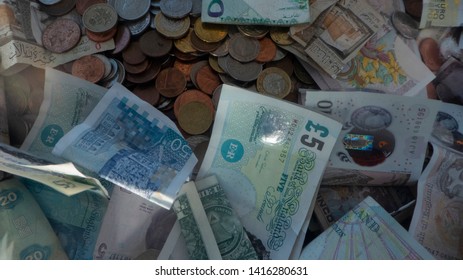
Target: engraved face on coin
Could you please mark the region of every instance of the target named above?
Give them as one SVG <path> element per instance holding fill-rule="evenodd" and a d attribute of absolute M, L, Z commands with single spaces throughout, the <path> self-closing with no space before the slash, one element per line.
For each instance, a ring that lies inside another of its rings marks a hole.
<path fill-rule="evenodd" d="M 93 32 L 105 32 L 111 29 L 116 26 L 118 18 L 117 12 L 111 5 L 104 3 L 99 3 L 93 5 L 86 9 L 82 17 L 82 21 L 85 28 Z"/>
<path fill-rule="evenodd" d="M 392 14 L 391 19 L 392 23 L 394 27 L 398 32 L 399 34 L 408 39 L 414 39 L 418 36 L 419 32 L 419 28 L 418 30 L 419 25 L 417 21 L 416 21 L 406 13 L 398 11 L 396 11 Z"/>
<path fill-rule="evenodd" d="M 56 53 L 62 53 L 67 51 L 71 49 L 79 43 L 81 36 L 81 32 L 80 28 L 78 24 L 72 20 L 66 19 L 58 19 L 53 22 L 47 26 L 42 35 L 42 42 L 44 47 L 49 50 Z"/>
<path fill-rule="evenodd" d="M 191 11 L 193 6 L 193 2 L 190 0 L 161 0 L 160 3 L 160 8 L 162 13 L 168 17 L 177 19 L 186 17 L 190 12 Z"/>
<path fill-rule="evenodd" d="M 282 99 L 290 93 L 291 89 L 291 80 L 287 73 L 280 69 L 275 67 L 271 67 L 263 70 L 259 75 L 257 79 L 257 89 L 260 93 Z"/>

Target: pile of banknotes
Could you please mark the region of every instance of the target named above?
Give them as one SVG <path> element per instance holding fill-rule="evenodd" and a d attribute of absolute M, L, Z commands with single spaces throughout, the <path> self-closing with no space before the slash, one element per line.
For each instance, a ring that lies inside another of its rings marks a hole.
<path fill-rule="evenodd" d="M 286 0 L 282 1 L 158 0 L 139 0 L 136 5 L 126 0 L 0 0 L 0 259 L 19 260 L 57 259 L 82 260 L 171 260 L 390 259 L 441 260 L 463 259 L 463 23 L 463 2 L 446 0 Z"/>

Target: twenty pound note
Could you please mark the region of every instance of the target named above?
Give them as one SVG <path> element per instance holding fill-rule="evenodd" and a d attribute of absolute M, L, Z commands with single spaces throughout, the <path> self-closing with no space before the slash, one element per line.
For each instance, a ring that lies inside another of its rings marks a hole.
<path fill-rule="evenodd" d="M 246 25 L 252 24 L 259 25 L 291 25 L 309 22 L 310 18 L 309 5 L 309 1 L 305 0 L 237 0 L 233 1 L 211 0 L 202 0 L 202 21 L 214 23 Z"/>
<path fill-rule="evenodd" d="M 104 96 L 84 122 L 75 127 L 58 142 L 53 150 L 53 154 L 60 156 L 99 174 L 103 178 L 166 208 L 170 208 L 177 192 L 193 169 L 197 160 L 188 144 L 178 131 L 174 123 L 166 116 L 147 103 L 143 101 L 119 84 L 115 84 Z"/>
<path fill-rule="evenodd" d="M 249 238 L 265 250 L 270 259 L 288 259 L 307 215 L 313 211 L 313 201 L 318 189 L 320 180 L 341 128 L 340 123 L 296 105 L 224 84 L 222 90 L 210 143 L 197 178 L 215 174 L 242 224 L 248 233 Z"/>

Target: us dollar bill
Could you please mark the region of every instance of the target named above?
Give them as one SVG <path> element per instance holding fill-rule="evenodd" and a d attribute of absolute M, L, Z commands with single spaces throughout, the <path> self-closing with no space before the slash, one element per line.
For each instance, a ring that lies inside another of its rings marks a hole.
<path fill-rule="evenodd" d="M 287 26 L 295 24 L 305 23 L 310 21 L 309 2 L 308 0 L 246 0 L 237 0 L 233 1 L 219 0 L 202 0 L 202 9 L 201 18 L 203 22 L 226 24 L 251 25 L 285 25 Z"/>
<path fill-rule="evenodd" d="M 423 0 L 423 6 L 421 19 L 419 27 L 423 29 L 431 27 L 450 27 L 463 26 L 463 7 L 461 1 L 449 0 Z"/>
<path fill-rule="evenodd" d="M 207 216 L 221 254 L 223 260 L 236 260 L 259 259 L 247 234 L 230 203 L 223 189 L 219 184 L 216 176 L 211 176 L 195 181 L 199 196 Z"/>
<path fill-rule="evenodd" d="M 59 241 L 42 210 L 28 190 L 21 182 L 15 179 L 9 179 L 0 182 L 0 260 L 64 260 L 68 258 Z"/>

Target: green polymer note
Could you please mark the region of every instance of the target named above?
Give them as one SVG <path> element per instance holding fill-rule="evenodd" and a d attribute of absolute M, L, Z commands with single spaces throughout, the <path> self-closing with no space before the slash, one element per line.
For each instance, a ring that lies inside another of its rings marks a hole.
<path fill-rule="evenodd" d="M 23 184 L 15 179 L 9 179 L 0 182 L 0 259 L 19 260 L 37 260 L 68 259 L 58 239 L 41 209 L 33 197 Z"/>
<path fill-rule="evenodd" d="M 210 176 L 195 182 L 202 203 L 218 245 L 221 254 L 223 259 L 233 260 L 259 259 L 246 232 L 231 205 L 223 189 L 219 184 L 215 176 Z"/>

